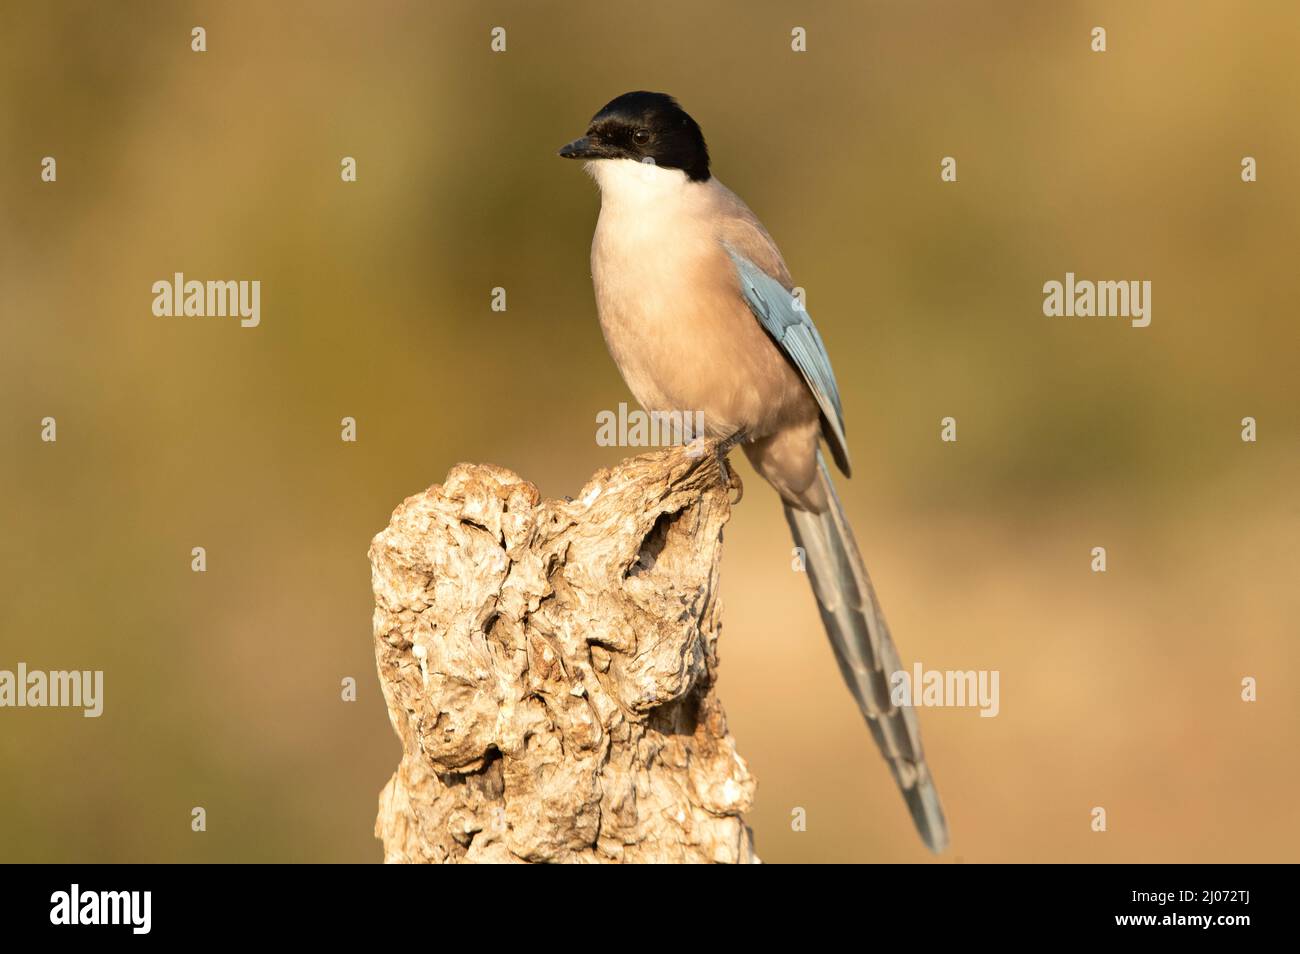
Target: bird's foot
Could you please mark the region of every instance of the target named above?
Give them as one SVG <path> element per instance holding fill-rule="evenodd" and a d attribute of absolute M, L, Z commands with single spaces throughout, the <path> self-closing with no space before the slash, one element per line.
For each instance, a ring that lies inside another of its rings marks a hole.
<path fill-rule="evenodd" d="M 743 483 L 738 473 L 729 466 L 727 459 L 724 455 L 720 458 L 723 480 L 729 491 L 735 491 L 735 497 L 730 502 L 732 507 L 738 505 L 743 498 L 744 490 Z"/>
<path fill-rule="evenodd" d="M 743 498 L 743 484 L 739 476 L 730 466 L 727 456 L 731 449 L 744 440 L 744 432 L 738 432 L 724 439 L 697 438 L 685 446 L 686 455 L 693 458 L 701 458 L 710 452 L 716 456 L 723 484 L 731 491 L 737 492 L 732 505 L 738 504 Z"/>

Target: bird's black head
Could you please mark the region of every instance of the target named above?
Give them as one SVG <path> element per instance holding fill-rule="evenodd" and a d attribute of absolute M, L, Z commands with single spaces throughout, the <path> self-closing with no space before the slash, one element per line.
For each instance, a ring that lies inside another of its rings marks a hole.
<path fill-rule="evenodd" d="M 563 147 L 559 152 L 560 157 L 578 159 L 630 159 L 640 162 L 652 160 L 656 166 L 681 170 L 693 181 L 706 181 L 710 178 L 708 150 L 700 127 L 671 96 L 661 93 L 638 91 L 623 94 L 606 105 L 593 117 L 585 135 Z"/>

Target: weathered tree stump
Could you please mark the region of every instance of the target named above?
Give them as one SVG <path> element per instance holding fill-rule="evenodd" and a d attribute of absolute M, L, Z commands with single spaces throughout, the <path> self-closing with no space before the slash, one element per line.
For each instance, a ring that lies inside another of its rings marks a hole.
<path fill-rule="evenodd" d="M 376 830 L 390 862 L 755 862 L 751 833 L 741 816 L 751 804 L 755 784 L 733 744 L 715 688 L 721 609 L 717 594 L 723 528 L 731 511 L 716 454 L 696 447 L 646 454 L 597 473 L 574 501 L 541 500 L 536 487 L 509 471 L 492 465 L 457 465 L 444 482 L 401 503 L 371 547 L 377 668 L 392 723 L 404 749 L 400 765 L 380 796 Z"/>

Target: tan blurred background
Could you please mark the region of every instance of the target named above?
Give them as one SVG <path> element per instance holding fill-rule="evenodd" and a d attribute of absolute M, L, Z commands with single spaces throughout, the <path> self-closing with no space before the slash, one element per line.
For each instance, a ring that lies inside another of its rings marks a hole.
<path fill-rule="evenodd" d="M 399 756 L 374 674 L 367 544 L 397 503 L 465 459 L 505 464 L 557 497 L 623 453 L 594 445 L 595 413 L 629 398 L 598 333 L 586 258 L 599 200 L 592 182 L 554 154 L 611 97 L 637 87 L 673 92 L 705 128 L 718 177 L 743 195 L 778 239 L 835 359 L 858 476 L 841 487 L 907 664 L 1001 671 L 1001 715 L 981 720 L 974 709 L 922 711 L 926 743 L 955 836 L 945 861 L 1295 861 L 1300 854 L 1300 744 L 1297 256 L 1300 215 L 1300 7 L 1293 3 L 698 3 L 81 3 L 10 0 L 0 21 L 0 667 L 105 669 L 106 713 L 0 709 L 0 861 L 376 861 L 375 800 Z M 734 455 L 749 490 L 727 531 L 721 690 L 736 740 L 760 781 L 752 825 L 766 861 L 923 861 L 928 858 L 837 674 L 774 496 Z M 178 270 L 195 279 L 261 279 L 262 325 L 151 316 L 151 284 Z M 1043 317 L 1041 285 L 1069 270 L 1083 278 L 1152 280 L 1153 324 Z M 1260 182 L 1240 182 L 1241 156 L 1258 157 Z M 959 443 L 940 443 L 939 419 L 957 417 Z M 1091 547 L 1108 547 L 1109 573 L 1089 571 Z M 939 183 L 939 160 L 957 157 L 959 182 Z M 1089 51 L 1092 26 L 1108 28 L 1109 53 Z M 44 155 L 58 158 L 58 183 L 38 181 Z M 489 51 L 491 27 L 507 27 L 508 53 Z M 360 181 L 342 184 L 339 161 L 356 156 Z M 190 572 L 191 547 L 207 547 L 208 573 Z M 1258 444 L 1238 438 L 1245 415 L 1259 419 Z M 358 419 L 358 443 L 339 440 L 341 417 Z M 807 28 L 808 53 L 790 52 L 791 27 Z M 1238 699 L 1245 675 L 1259 679 L 1258 703 Z M 58 418 L 57 444 L 38 440 L 44 416 Z M 208 832 L 189 831 L 193 805 L 207 807 Z M 208 53 L 190 52 L 192 26 L 207 28 Z M 1108 809 L 1109 832 L 1090 832 L 1092 807 Z M 356 704 L 339 701 L 341 678 L 359 681 Z M 507 288 L 508 312 L 489 310 L 492 287 Z M 792 808 L 807 810 L 807 832 L 791 831 Z"/>

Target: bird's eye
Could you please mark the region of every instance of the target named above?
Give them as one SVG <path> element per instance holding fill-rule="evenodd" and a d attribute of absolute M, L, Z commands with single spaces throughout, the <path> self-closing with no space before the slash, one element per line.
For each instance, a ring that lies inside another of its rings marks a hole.
<path fill-rule="evenodd" d="M 648 143 L 651 137 L 650 131 L 643 129 L 637 129 L 633 134 L 633 141 L 638 145 L 644 145 Z"/>

